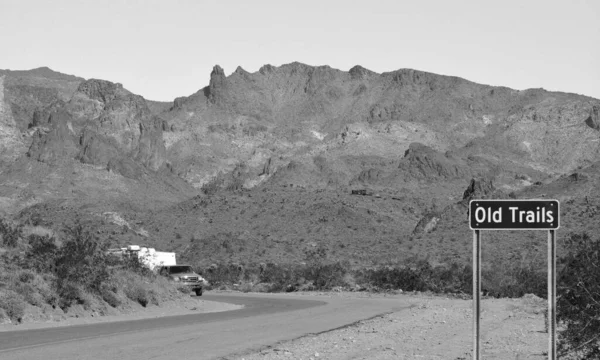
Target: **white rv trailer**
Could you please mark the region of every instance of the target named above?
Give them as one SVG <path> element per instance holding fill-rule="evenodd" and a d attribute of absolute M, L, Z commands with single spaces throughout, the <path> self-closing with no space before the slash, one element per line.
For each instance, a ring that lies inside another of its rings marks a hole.
<path fill-rule="evenodd" d="M 108 253 L 110 254 L 119 255 L 124 257 L 137 256 L 144 265 L 153 271 L 157 266 L 176 265 L 176 253 L 172 252 L 161 252 L 157 251 L 153 248 L 136 245 L 130 245 L 126 247 L 117 249 L 109 249 Z"/>

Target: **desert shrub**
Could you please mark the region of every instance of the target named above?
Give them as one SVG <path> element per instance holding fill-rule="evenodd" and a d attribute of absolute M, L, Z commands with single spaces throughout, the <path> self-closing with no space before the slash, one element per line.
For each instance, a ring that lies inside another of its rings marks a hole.
<path fill-rule="evenodd" d="M 268 291 L 271 292 L 283 291 L 287 289 L 289 285 L 295 284 L 299 278 L 303 276 L 303 270 L 300 266 L 294 265 L 280 265 L 272 263 L 267 263 L 263 272 L 259 275 L 260 282 L 271 284 Z"/>
<path fill-rule="evenodd" d="M 240 282 L 243 278 L 245 273 L 244 267 L 239 264 L 223 264 L 219 265 L 215 264 L 212 264 L 202 272 L 202 268 L 197 266 L 195 271 L 200 274 L 203 274 L 203 277 L 213 286 L 218 286 L 228 284 L 232 284 Z"/>
<path fill-rule="evenodd" d="M 84 291 L 81 285 L 71 281 L 61 281 L 58 290 L 59 300 L 58 304 L 61 309 L 65 310 L 73 305 L 78 304 L 84 304 L 86 300 L 86 296 L 84 295 Z"/>
<path fill-rule="evenodd" d="M 154 278 L 155 276 L 154 272 L 144 265 L 143 261 L 139 257 L 135 256 L 130 256 L 132 257 L 127 257 L 123 259 L 122 266 L 125 270 L 129 271 L 144 277 L 149 278 Z"/>
<path fill-rule="evenodd" d="M 21 271 L 18 275 L 18 280 L 23 283 L 28 283 L 32 282 L 35 278 L 35 274 L 33 272 L 25 270 L 26 271 Z"/>
<path fill-rule="evenodd" d="M 25 305 L 25 301 L 22 296 L 14 291 L 10 290 L 0 290 L 0 309 L 3 309 L 8 316 L 12 321 L 21 322 L 24 315 Z"/>
<path fill-rule="evenodd" d="M 121 300 L 117 294 L 118 289 L 114 286 L 112 286 L 108 284 L 102 284 L 101 288 L 100 289 L 100 295 L 102 299 L 112 307 L 115 308 L 119 307 L 122 303 Z"/>
<path fill-rule="evenodd" d="M 23 225 L 14 225 L 4 219 L 0 219 L 0 237 L 4 246 L 11 248 L 16 247 L 18 243 L 18 240 L 22 237 L 22 233 Z"/>
<path fill-rule="evenodd" d="M 405 291 L 421 291 L 426 290 L 425 282 L 420 278 L 418 272 L 408 267 L 383 267 L 383 268 L 364 270 L 359 276 L 363 282 L 382 290 L 386 290 L 401 289 Z"/>
<path fill-rule="evenodd" d="M 24 256 L 24 260 L 21 265 L 25 268 L 33 269 L 41 273 L 54 271 L 55 265 L 59 251 L 59 249 L 55 242 L 54 238 L 47 235 L 43 236 L 32 234 L 27 237 L 29 248 Z"/>
<path fill-rule="evenodd" d="M 201 191 L 206 195 L 212 195 L 218 192 L 223 184 L 224 182 L 222 177 L 220 176 L 216 176 L 216 177 L 210 180 L 201 187 Z"/>
<path fill-rule="evenodd" d="M 145 288 L 140 284 L 135 284 L 132 286 L 126 287 L 124 290 L 126 296 L 130 299 L 136 302 L 145 307 L 149 304 L 150 300 L 147 292 Z"/>
<path fill-rule="evenodd" d="M 336 263 L 312 264 L 306 267 L 303 272 L 303 276 L 306 281 L 311 281 L 315 289 L 320 290 L 325 290 L 337 286 L 342 286 L 346 285 L 344 278 L 348 271 L 345 265 L 339 262 Z M 294 282 L 299 282 L 297 278 Z"/>
<path fill-rule="evenodd" d="M 557 279 L 557 289 L 558 293 L 557 306 L 557 320 L 563 329 L 560 333 L 558 348 L 562 358 L 567 352 L 582 359 L 600 359 L 600 320 L 598 316 L 600 309 L 600 240 L 590 238 L 586 233 L 581 234 L 573 234 L 565 240 L 564 248 L 569 250 L 561 260 L 560 269 Z"/>
<path fill-rule="evenodd" d="M 225 188 L 227 191 L 234 192 L 243 189 L 244 181 L 245 180 L 241 177 L 236 177 L 232 179 L 231 179 Z"/>
<path fill-rule="evenodd" d="M 424 271 L 421 276 L 426 278 L 423 279 L 427 285 L 428 290 L 438 293 L 468 293 L 472 292 L 472 267 L 469 265 L 460 265 L 456 263 L 445 266 L 441 265 L 434 267 L 429 267 L 428 271 Z"/>
<path fill-rule="evenodd" d="M 482 270 L 482 288 L 487 290 L 489 296 L 498 297 L 520 298 L 526 294 L 530 293 L 542 298 L 547 298 L 547 274 L 545 268 L 535 261 L 529 261 L 514 265 L 509 263 L 494 263 L 490 269 Z"/>
<path fill-rule="evenodd" d="M 55 281 L 55 277 L 49 274 L 42 276 L 36 273 L 32 281 L 31 279 L 30 285 L 34 287 L 44 303 L 48 304 L 54 307 L 58 306 L 59 300 L 59 296 L 54 287 Z"/>
<path fill-rule="evenodd" d="M 151 304 L 158 306 L 160 304 L 160 300 L 159 299 L 160 295 L 158 293 L 155 289 L 151 289 L 149 290 L 148 290 L 147 294 Z"/>
<path fill-rule="evenodd" d="M 44 304 L 44 300 L 35 287 L 28 283 L 18 282 L 11 287 L 16 292 L 21 295 L 26 302 L 34 306 L 40 306 Z"/>
<path fill-rule="evenodd" d="M 380 267 L 375 269 L 361 270 L 357 271 L 355 275 L 359 282 L 383 291 L 400 289 L 406 291 L 430 291 L 438 293 L 470 293 L 472 290 L 472 271 L 470 266 L 453 263 L 449 265 L 443 265 L 433 266 L 425 259 L 411 259 L 404 265 Z"/>
<path fill-rule="evenodd" d="M 110 277 L 107 258 L 105 251 L 107 246 L 94 237 L 89 230 L 84 228 L 82 224 L 77 223 L 73 226 L 65 226 L 66 240 L 60 248 L 57 255 L 56 268 L 56 273 L 58 282 L 59 294 L 64 284 L 76 283 L 84 286 L 91 291 L 98 293 L 100 289 L 101 284 Z"/>

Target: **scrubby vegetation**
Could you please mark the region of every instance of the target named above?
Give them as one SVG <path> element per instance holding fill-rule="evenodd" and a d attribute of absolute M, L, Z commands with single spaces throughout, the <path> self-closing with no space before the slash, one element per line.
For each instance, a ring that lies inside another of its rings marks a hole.
<path fill-rule="evenodd" d="M 557 320 L 564 329 L 560 334 L 559 349 L 561 357 L 568 354 L 581 359 L 600 359 L 600 239 L 591 239 L 587 233 L 574 234 L 565 241 L 568 252 L 561 260 L 560 265 L 561 270 L 557 280 L 557 291 L 559 296 L 557 302 Z"/>
<path fill-rule="evenodd" d="M 349 263 L 330 260 L 324 250 L 318 249 L 306 253 L 306 261 L 298 264 L 256 263 L 215 263 L 208 266 L 201 264 L 196 264 L 196 271 L 202 274 L 214 288 L 223 289 L 236 288 L 243 291 L 273 292 L 307 290 L 337 290 L 387 292 L 400 290 L 452 294 L 468 297 L 472 294 L 472 268 L 470 264 L 461 264 L 457 263 L 433 265 L 426 259 L 416 257 L 401 263 L 363 268 L 352 267 Z M 528 263 L 509 266 L 497 262 L 482 270 L 482 288 L 485 294 L 494 297 L 520 297 L 528 293 L 532 293 L 540 297 L 546 298 L 546 272 L 534 264 Z"/>
<path fill-rule="evenodd" d="M 103 314 L 109 313 L 111 309 L 122 309 L 138 304 L 144 307 L 179 298 L 187 292 L 178 289 L 165 278 L 158 277 L 136 259 L 120 260 L 107 254 L 108 243 L 95 238 L 92 230 L 77 222 L 64 227 L 60 236 L 26 234 L 22 226 L 0 219 L 0 321 L 21 322 L 30 306 L 67 312 L 78 308 Z M 246 292 L 278 292 L 335 290 L 385 292 L 412 291 L 453 294 L 467 298 L 472 294 L 472 269 L 470 263 L 433 264 L 426 258 L 414 257 L 399 263 L 367 267 L 358 267 L 333 259 L 326 247 L 315 247 L 304 252 L 304 261 L 299 263 L 247 262 L 195 263 L 195 270 L 206 278 L 214 289 L 236 289 Z M 584 234 L 573 234 L 566 239 L 564 246 L 569 251 L 559 259 L 558 296 L 558 323 L 561 330 L 559 348 L 563 353 L 577 354 L 584 358 L 595 358 L 599 357 L 600 311 L 600 241 Z M 521 297 L 529 293 L 546 299 L 547 279 L 545 259 L 523 256 L 523 261 L 510 264 L 502 261 L 491 261 L 484 267 L 482 288 L 485 294 L 494 297 Z"/>
<path fill-rule="evenodd" d="M 158 276 L 142 265 L 137 258 L 123 259 L 107 254 L 108 243 L 95 238 L 91 230 L 78 222 L 64 227 L 60 237 L 43 236 L 35 234 L 25 235 L 22 227 L 0 219 L 0 240 L 3 245 L 0 261 L 0 322 L 22 322 L 28 306 L 38 307 L 45 316 L 81 311 L 105 315 L 116 309 L 126 309 L 138 304 L 144 307 L 180 298 L 184 295 L 166 279 Z"/>

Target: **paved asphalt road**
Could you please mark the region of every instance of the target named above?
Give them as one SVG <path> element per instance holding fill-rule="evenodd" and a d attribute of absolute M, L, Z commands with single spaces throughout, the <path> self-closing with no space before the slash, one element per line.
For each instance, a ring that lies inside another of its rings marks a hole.
<path fill-rule="evenodd" d="M 217 301 L 245 305 L 242 309 L 231 311 L 94 324 L 8 332 L 0 332 L 0 359 L 6 360 L 15 359 L 65 359 L 216 359 L 253 350 L 285 340 L 289 340 L 306 334 L 322 332 L 346 325 L 362 319 L 393 311 L 398 311 L 408 307 L 407 302 L 397 299 L 375 298 L 350 298 L 335 296 L 248 295 L 242 294 L 214 295 L 206 294 L 201 300 Z"/>

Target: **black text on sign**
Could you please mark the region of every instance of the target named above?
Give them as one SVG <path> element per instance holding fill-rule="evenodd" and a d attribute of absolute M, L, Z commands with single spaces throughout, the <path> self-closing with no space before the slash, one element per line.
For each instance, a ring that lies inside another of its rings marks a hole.
<path fill-rule="evenodd" d="M 474 230 L 482 229 L 493 230 L 515 230 L 538 229 L 559 229 L 559 204 L 558 200 L 471 200 L 469 208 L 469 214 L 470 228 Z"/>

